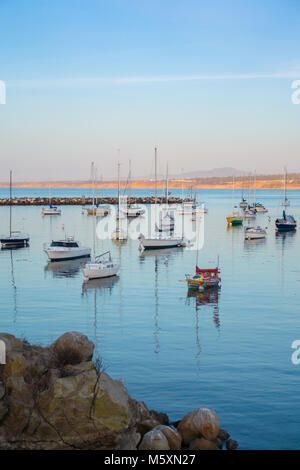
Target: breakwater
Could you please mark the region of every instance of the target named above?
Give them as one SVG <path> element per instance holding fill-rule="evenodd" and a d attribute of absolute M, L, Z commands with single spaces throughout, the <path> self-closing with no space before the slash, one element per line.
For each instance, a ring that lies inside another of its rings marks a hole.
<path fill-rule="evenodd" d="M 0 206 L 7 206 L 11 205 L 18 206 L 40 206 L 49 205 L 49 197 L 22 197 L 20 198 L 14 198 L 11 200 L 8 198 L 4 198 L 0 199 Z M 51 204 L 56 206 L 73 205 L 80 205 L 78 206 L 91 205 L 92 203 L 92 198 L 83 196 L 81 197 L 53 197 L 51 200 Z M 136 197 L 138 198 L 131 197 L 129 202 L 132 204 L 155 204 L 155 197 Z M 101 199 L 101 203 L 108 204 L 116 205 L 118 202 L 118 198 L 108 197 Z M 171 204 L 177 204 L 182 202 L 181 198 L 172 197 L 167 200 Z M 157 197 L 157 202 L 162 203 L 166 202 L 165 198 Z"/>

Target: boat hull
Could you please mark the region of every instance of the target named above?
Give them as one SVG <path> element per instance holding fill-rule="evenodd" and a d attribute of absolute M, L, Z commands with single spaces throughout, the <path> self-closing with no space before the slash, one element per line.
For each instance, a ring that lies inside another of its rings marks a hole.
<path fill-rule="evenodd" d="M 112 268 L 103 268 L 99 269 L 96 265 L 90 264 L 92 265 L 87 265 L 83 268 L 83 272 L 85 279 L 95 279 L 106 278 L 111 277 L 117 275 L 117 274 L 119 270 L 119 265 L 114 265 L 114 267 Z"/>
<path fill-rule="evenodd" d="M 164 238 L 166 239 L 158 238 L 155 238 L 151 239 L 142 239 L 141 242 L 142 245 L 145 250 L 149 250 L 167 248 L 179 247 L 182 243 L 182 239 L 176 238 L 178 239 L 172 239 Z"/>
<path fill-rule="evenodd" d="M 276 224 L 276 231 L 281 232 L 288 232 L 295 231 L 296 229 L 296 224 L 284 224 L 278 223 L 280 224 Z"/>
<path fill-rule="evenodd" d="M 22 238 L 12 237 L 5 237 L 0 239 L 2 249 L 9 248 L 25 247 L 29 245 L 29 237 Z"/>
<path fill-rule="evenodd" d="M 91 253 L 91 249 L 87 247 L 78 247 L 72 248 L 64 247 L 49 247 L 44 250 L 46 253 L 50 261 L 64 261 L 73 259 L 77 259 L 87 257 L 89 257 Z"/>

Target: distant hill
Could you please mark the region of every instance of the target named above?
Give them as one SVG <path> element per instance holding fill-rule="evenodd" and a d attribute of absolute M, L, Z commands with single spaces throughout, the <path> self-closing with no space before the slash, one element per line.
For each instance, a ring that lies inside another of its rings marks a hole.
<path fill-rule="evenodd" d="M 225 167 L 221 168 L 217 168 L 210 170 L 198 170 L 190 172 L 183 173 L 179 175 L 177 175 L 177 177 L 186 178 L 203 178 L 220 177 L 224 177 L 241 176 L 245 174 L 245 171 L 243 171 L 230 167 Z"/>

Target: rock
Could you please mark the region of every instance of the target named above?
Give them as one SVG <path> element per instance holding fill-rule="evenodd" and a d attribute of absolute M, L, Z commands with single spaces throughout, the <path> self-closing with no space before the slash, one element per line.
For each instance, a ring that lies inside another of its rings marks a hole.
<path fill-rule="evenodd" d="M 119 444 L 118 450 L 136 450 L 142 436 L 138 433 L 133 429 L 133 430 L 128 431 L 122 438 Z"/>
<path fill-rule="evenodd" d="M 44 348 L 30 345 L 25 341 L 18 340 L 13 337 L 8 337 L 6 365 L 1 366 L 1 395 L 4 386 L 5 394 L 0 403 L 0 449 L 6 450 L 23 449 L 59 450 L 70 449 L 136 449 L 141 437 L 134 426 L 150 413 L 145 405 L 140 403 L 130 397 L 124 385 L 119 381 L 111 379 L 107 374 L 98 369 L 92 361 L 87 361 L 77 364 L 65 366 L 63 376 L 52 360 L 52 348 Z M 76 341 L 81 337 L 73 333 L 64 335 L 72 339 L 71 344 L 79 344 L 84 351 L 84 358 L 91 357 L 93 350 L 88 339 L 82 335 L 83 341 Z"/>
<path fill-rule="evenodd" d="M 148 418 L 138 423 L 137 424 L 137 430 L 142 436 L 151 430 L 161 424 L 158 421 L 151 417 Z"/>
<path fill-rule="evenodd" d="M 226 441 L 226 449 L 229 450 L 236 450 L 238 447 L 238 442 L 236 440 L 230 439 Z"/>
<path fill-rule="evenodd" d="M 230 435 L 226 430 L 220 429 L 220 431 L 217 437 L 222 441 L 224 441 L 228 439 L 229 439 Z"/>
<path fill-rule="evenodd" d="M 163 432 L 157 429 L 153 429 L 145 434 L 139 447 L 139 450 L 170 450 L 169 446 L 168 441 Z"/>
<path fill-rule="evenodd" d="M 220 423 L 217 414 L 213 411 L 205 407 L 202 407 L 197 410 L 191 412 L 186 415 L 180 422 L 178 426 L 178 431 L 181 435 L 184 443 L 188 444 L 195 439 L 199 437 L 204 437 L 205 439 L 212 440 L 216 438 L 220 430 Z"/>
<path fill-rule="evenodd" d="M 170 450 L 180 450 L 181 448 L 182 439 L 179 433 L 170 427 L 165 425 L 160 425 L 156 427 L 155 426 L 154 430 L 160 430 L 165 436 L 167 438 Z"/>
<path fill-rule="evenodd" d="M 57 354 L 62 361 L 65 359 L 66 364 L 77 364 L 85 361 L 89 361 L 92 359 L 94 350 L 94 344 L 84 335 L 78 332 L 67 332 L 61 336 L 51 345 L 51 349 Z"/>
<path fill-rule="evenodd" d="M 157 420 L 160 424 L 168 426 L 169 424 L 169 418 L 167 414 L 162 412 L 158 412 L 154 410 L 150 410 L 150 413 L 153 418 Z"/>
<path fill-rule="evenodd" d="M 204 438 L 197 438 L 192 441 L 191 441 L 189 446 L 189 450 L 219 450 L 219 448 L 216 444 L 215 442 L 208 440 Z"/>
<path fill-rule="evenodd" d="M 0 402 L 0 424 L 1 422 L 7 414 L 9 410 L 9 408 L 7 404 L 8 403 L 5 403 L 2 399 Z"/>
<path fill-rule="evenodd" d="M 3 383 L 1 381 L 0 384 L 0 400 L 4 397 L 5 393 L 5 387 Z"/>

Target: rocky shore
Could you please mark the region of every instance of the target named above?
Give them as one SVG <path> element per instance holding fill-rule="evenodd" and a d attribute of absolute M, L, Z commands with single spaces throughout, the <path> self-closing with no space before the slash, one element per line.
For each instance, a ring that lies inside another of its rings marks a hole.
<path fill-rule="evenodd" d="M 114 380 L 104 372 L 102 361 L 97 357 L 93 362 L 94 345 L 86 336 L 77 332 L 67 332 L 48 347 L 30 344 L 7 333 L 0 333 L 0 341 L 4 341 L 6 348 L 6 363 L 0 366 L 0 449 L 34 449 L 94 449 L 117 450 L 219 450 L 223 448 L 232 450 L 237 448 L 238 443 L 230 438 L 229 433 L 222 429 L 217 414 L 212 410 L 202 407 L 189 413 L 176 423 L 170 423 L 167 414 L 148 409 L 145 403 L 136 401 L 128 393 L 122 380 Z"/>
<path fill-rule="evenodd" d="M 92 198 L 83 197 L 53 197 L 51 200 L 51 204 L 55 206 L 72 205 L 78 205 L 83 206 L 92 204 Z M 45 206 L 49 205 L 49 198 L 31 197 L 24 197 L 20 198 L 13 198 L 11 202 L 12 206 Z M 135 204 L 155 204 L 155 197 L 144 197 L 134 198 L 130 198 L 130 203 Z M 110 204 L 115 205 L 119 202 L 117 198 L 112 198 L 109 197 L 101 199 L 102 204 Z M 168 200 L 170 204 L 177 204 L 182 202 L 181 198 L 170 197 Z M 10 206 L 10 198 L 2 198 L 0 201 L 0 206 Z M 161 203 L 165 202 L 165 198 L 157 198 L 157 202 Z"/>

